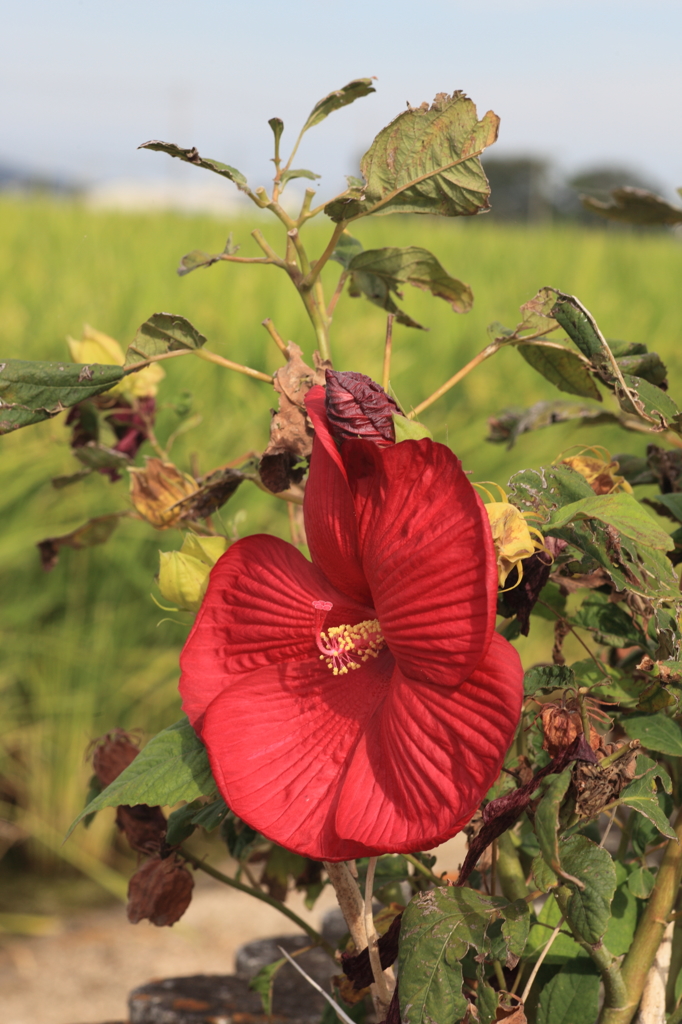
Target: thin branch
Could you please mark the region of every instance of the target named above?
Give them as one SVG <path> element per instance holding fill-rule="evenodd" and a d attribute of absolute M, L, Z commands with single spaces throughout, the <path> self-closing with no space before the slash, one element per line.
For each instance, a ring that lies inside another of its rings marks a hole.
<path fill-rule="evenodd" d="M 378 944 L 378 938 L 374 924 L 372 908 L 374 879 L 377 860 L 375 856 L 369 858 L 366 876 L 364 908 L 364 918 L 366 937 L 370 963 L 379 1000 L 384 1004 L 384 1011 L 388 1008 L 392 994 L 389 990 L 388 982 L 381 965 Z"/>
<path fill-rule="evenodd" d="M 436 885 L 443 886 L 444 883 L 442 878 L 437 876 L 434 872 L 421 862 L 413 854 L 402 854 L 403 858 L 413 865 L 413 867 Z"/>
<path fill-rule="evenodd" d="M 250 368 L 227 359 L 211 351 L 202 348 L 200 349 L 192 350 L 197 356 L 205 360 L 246 375 L 254 379 L 263 381 L 272 385 L 275 382 L 273 376 Z"/>
<path fill-rule="evenodd" d="M 124 367 L 124 376 L 142 369 L 149 365 L 167 359 L 196 353 L 195 349 L 184 348 L 163 353 L 145 358 L 139 362 Z M 132 344 L 127 349 L 140 355 L 144 355 L 144 353 Z"/>
<path fill-rule="evenodd" d="M 306 188 L 303 201 L 297 222 L 297 226 L 301 227 L 306 220 L 311 216 L 310 211 L 311 202 L 316 193 L 316 190 L 312 188 Z"/>
<path fill-rule="evenodd" d="M 535 964 L 521 997 L 521 1003 L 524 1005 L 540 968 L 550 949 L 558 935 L 564 922 L 564 918 L 562 915 L 552 934 Z"/>
<path fill-rule="evenodd" d="M 334 230 L 325 250 L 306 275 L 301 283 L 301 287 L 305 289 L 311 288 L 334 251 L 339 240 L 346 226 L 346 221 L 341 221 L 336 225 Z"/>
<path fill-rule="evenodd" d="M 267 318 L 262 322 L 262 326 L 266 329 L 277 346 L 283 354 L 287 355 L 287 346 L 275 328 L 271 318 Z"/>
<path fill-rule="evenodd" d="M 346 1024 L 354 1024 L 353 1020 L 345 1012 L 333 998 L 314 980 L 307 973 L 283 947 L 277 946 L 283 955 L 293 966 L 309 983 L 314 989 L 318 991 L 333 1008 L 338 1018 Z"/>
<path fill-rule="evenodd" d="M 364 921 L 364 902 L 357 883 L 346 862 L 328 862 L 323 863 L 336 894 L 337 900 L 356 948 L 356 952 L 360 952 L 365 948 L 366 940 L 366 931 Z"/>
<path fill-rule="evenodd" d="M 583 647 L 595 663 L 605 678 L 612 680 L 603 665 L 578 634 L 570 623 L 558 612 L 549 604 L 541 599 L 538 599 L 538 603 L 550 610 L 557 618 L 568 626 L 569 630 Z"/>
<path fill-rule="evenodd" d="M 197 869 L 201 870 L 222 883 L 252 896 L 273 907 L 286 916 L 305 932 L 318 945 L 334 959 L 334 949 L 316 930 L 280 901 L 262 891 L 239 882 L 209 865 L 209 864 L 180 847 L 179 851 L 180 855 Z"/>
<path fill-rule="evenodd" d="M 389 386 L 391 358 L 392 354 L 392 346 L 393 324 L 396 315 L 390 312 L 387 317 L 386 335 L 385 340 L 382 379 L 382 386 L 386 392 Z"/>
<path fill-rule="evenodd" d="M 284 269 L 288 269 L 285 263 L 272 248 L 264 237 L 260 229 L 255 229 L 251 234 L 255 241 L 266 255 L 269 261 L 278 266 Z"/>
<path fill-rule="evenodd" d="M 502 347 L 502 343 L 495 341 L 488 345 L 462 368 L 456 373 L 430 396 L 419 404 L 416 408 L 407 413 L 407 419 L 413 419 L 423 411 L 434 403 L 462 379 L 477 366 L 494 354 Z"/>
<path fill-rule="evenodd" d="M 327 310 L 327 318 L 331 321 L 335 308 L 343 291 L 343 288 L 349 275 L 349 271 L 344 270 L 341 274 L 335 290 L 330 300 Z"/>
<path fill-rule="evenodd" d="M 225 261 L 237 263 L 256 264 L 273 264 L 281 262 L 278 257 L 276 260 L 269 257 L 243 257 L 221 254 L 219 258 L 221 261 Z"/>

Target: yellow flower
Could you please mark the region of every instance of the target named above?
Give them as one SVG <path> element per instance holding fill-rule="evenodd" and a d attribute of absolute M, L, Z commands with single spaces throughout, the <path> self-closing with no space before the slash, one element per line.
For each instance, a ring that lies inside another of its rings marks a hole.
<path fill-rule="evenodd" d="M 577 455 L 562 459 L 561 462 L 581 474 L 587 481 L 594 492 L 598 495 L 608 494 L 623 491 L 629 493 L 634 493 L 632 487 L 624 477 L 616 475 L 619 468 L 619 463 L 612 459 L 607 449 L 598 446 L 584 449 Z M 603 452 L 605 457 L 601 458 L 585 455 L 590 451 L 598 453 Z"/>
<path fill-rule="evenodd" d="M 521 564 L 523 560 L 530 557 L 538 550 L 543 550 L 542 534 L 534 527 L 529 526 L 523 513 L 509 502 L 503 489 L 499 485 L 494 484 L 500 491 L 503 501 L 491 501 L 484 505 L 489 518 L 496 555 L 499 587 L 503 588 L 513 568 L 518 568 L 518 578 L 514 586 L 521 582 L 523 570 Z M 481 484 L 473 484 L 491 498 L 491 493 Z"/>
<path fill-rule="evenodd" d="M 125 356 L 119 342 L 85 323 L 80 341 L 67 336 L 72 361 L 81 364 L 124 365 Z M 130 375 L 109 390 L 108 394 L 125 393 L 139 398 L 157 395 L 158 384 L 165 376 L 165 372 L 159 364 L 152 364 Z"/>

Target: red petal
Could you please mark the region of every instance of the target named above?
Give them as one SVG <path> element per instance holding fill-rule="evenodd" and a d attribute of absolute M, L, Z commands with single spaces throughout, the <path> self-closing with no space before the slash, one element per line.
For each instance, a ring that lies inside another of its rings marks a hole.
<path fill-rule="evenodd" d="M 498 775 L 519 719 L 523 692 L 523 670 L 516 650 L 503 638 L 495 633 L 485 658 L 469 679 L 452 691 L 406 678 L 396 666 L 384 706 L 375 714 L 361 736 L 348 767 L 336 813 L 336 827 L 342 842 L 348 838 L 372 850 L 372 854 L 429 849 L 451 837 L 467 822 Z"/>
<path fill-rule="evenodd" d="M 374 661 L 344 676 L 335 676 L 317 658 L 264 669 L 241 678 L 213 701 L 206 713 L 202 737 L 207 746 L 213 774 L 230 808 L 254 828 L 284 846 L 315 859 L 347 859 L 369 853 L 357 841 L 341 841 L 334 826 L 334 810 L 351 752 L 369 718 L 380 704 L 388 686 L 393 660 L 387 651 Z"/>
<path fill-rule="evenodd" d="M 207 593 L 180 659 L 183 672 L 180 683 L 183 707 L 191 722 L 196 725 L 212 700 L 238 676 L 264 666 L 319 656 L 315 641 L 315 612 L 312 601 L 330 601 L 334 606 L 326 624 L 355 623 L 375 616 L 372 609 L 356 604 L 337 592 L 316 568 L 292 545 L 268 535 L 255 535 L 233 544 L 212 570 Z"/>
<path fill-rule="evenodd" d="M 306 394 L 306 405 L 315 429 L 311 467 L 306 489 L 304 504 L 306 534 L 312 560 L 337 589 L 363 604 L 371 604 L 370 592 L 360 563 L 355 510 L 343 463 L 335 442 L 329 431 L 325 410 L 325 393 L 323 387 L 315 386 Z"/>
<path fill-rule="evenodd" d="M 404 442 L 382 449 L 365 441 L 346 441 L 342 452 L 354 498 L 358 521 L 361 560 L 384 636 L 401 669 L 412 678 L 450 686 L 468 677 L 487 649 L 493 633 L 496 607 L 497 571 L 491 533 L 485 508 L 463 473 L 460 462 L 446 446 L 426 440 Z"/>

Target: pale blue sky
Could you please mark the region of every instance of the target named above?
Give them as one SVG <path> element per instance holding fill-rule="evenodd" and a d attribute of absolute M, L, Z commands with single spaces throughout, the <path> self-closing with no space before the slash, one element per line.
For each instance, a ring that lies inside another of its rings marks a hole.
<path fill-rule="evenodd" d="M 0 0 L 2 31 L 0 70 L 0 161 L 89 180 L 203 173 L 158 154 L 136 151 L 136 145 L 152 137 L 198 146 L 201 153 L 239 167 L 255 184 L 268 182 L 272 141 L 266 119 L 279 115 L 285 122 L 284 149 L 317 99 L 355 77 L 377 75 L 377 93 L 335 114 L 310 133 L 296 163 L 322 173 L 323 195 L 337 191 L 376 132 L 409 103 L 431 100 L 436 92 L 463 89 L 476 103 L 480 114 L 492 107 L 502 119 L 498 153 L 533 153 L 550 157 L 566 172 L 604 161 L 624 163 L 648 175 L 668 190 L 682 184 L 682 4 L 677 0 L 488 0 L 484 3 L 445 0 L 348 3 L 193 0 Z"/>

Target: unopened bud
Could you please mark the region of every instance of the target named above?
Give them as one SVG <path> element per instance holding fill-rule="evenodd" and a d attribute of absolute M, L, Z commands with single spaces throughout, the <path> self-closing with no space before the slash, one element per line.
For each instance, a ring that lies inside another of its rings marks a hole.
<path fill-rule="evenodd" d="M 326 369 L 326 412 L 332 434 L 339 441 L 359 438 L 372 441 L 381 447 L 386 447 L 396 442 L 393 418 L 395 414 L 402 415 L 401 411 L 393 399 L 388 396 L 383 388 L 366 375 L 354 372 L 341 372 Z"/>
<path fill-rule="evenodd" d="M 162 596 L 179 608 L 188 611 L 198 611 L 207 588 L 210 571 L 210 566 L 196 558 L 179 551 L 159 552 L 160 564 L 157 583 Z"/>
<path fill-rule="evenodd" d="M 127 915 L 132 924 L 144 919 L 149 919 L 152 924 L 159 926 L 171 926 L 183 915 L 191 901 L 194 879 L 184 865 L 173 856 L 163 859 L 155 857 L 148 861 L 134 873 L 129 881 Z"/>

